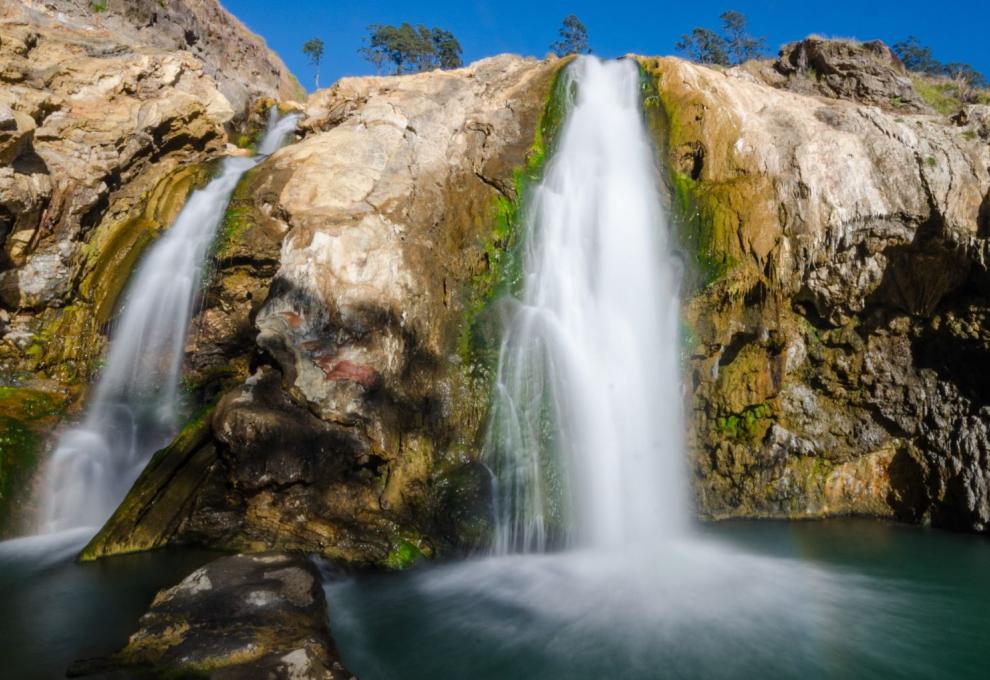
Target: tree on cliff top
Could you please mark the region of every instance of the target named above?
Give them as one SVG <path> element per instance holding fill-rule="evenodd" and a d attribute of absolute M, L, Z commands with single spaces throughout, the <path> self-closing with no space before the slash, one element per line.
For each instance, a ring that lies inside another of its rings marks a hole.
<path fill-rule="evenodd" d="M 318 38 L 314 38 L 305 42 L 302 49 L 303 53 L 307 56 L 309 63 L 315 67 L 315 89 L 319 89 L 320 62 L 324 53 L 324 44 L 322 40 Z"/>
<path fill-rule="evenodd" d="M 391 66 L 391 72 L 397 75 L 421 72 L 437 68 L 448 69 L 462 66 L 461 45 L 453 34 L 440 28 L 429 29 L 422 25 L 414 27 L 408 23 L 404 23 L 400 26 L 374 25 L 369 27 L 370 34 L 367 40 L 367 46 L 359 50 L 363 57 L 376 66 L 376 71 L 381 72 L 386 65 Z"/>
<path fill-rule="evenodd" d="M 561 57 L 571 54 L 587 54 L 591 52 L 588 42 L 587 29 L 577 16 L 572 14 L 564 18 L 559 33 L 560 38 L 550 46 L 551 51 Z"/>
<path fill-rule="evenodd" d="M 700 63 L 725 65 L 740 64 L 764 54 L 766 37 L 753 37 L 746 32 L 747 18 L 741 13 L 731 10 L 722 13 L 720 17 L 723 22 L 722 35 L 704 27 L 695 27 L 690 34 L 684 34 L 675 45 L 676 49 L 686 54 L 691 59 Z"/>

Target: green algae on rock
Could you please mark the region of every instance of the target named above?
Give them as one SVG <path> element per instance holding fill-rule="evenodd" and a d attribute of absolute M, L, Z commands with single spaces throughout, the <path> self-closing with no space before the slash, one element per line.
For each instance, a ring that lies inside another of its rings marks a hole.
<path fill-rule="evenodd" d="M 643 58 L 645 109 L 656 133 L 689 275 L 683 314 L 694 339 L 687 355 L 691 454 L 700 513 L 710 517 L 812 517 L 842 514 L 889 516 L 981 531 L 990 526 L 990 487 L 980 480 L 978 442 L 986 440 L 986 428 L 976 416 L 987 402 L 965 378 L 967 372 L 944 358 L 954 356 L 939 320 L 958 308 L 980 309 L 986 297 L 986 259 L 975 244 L 990 179 L 977 169 L 987 167 L 988 149 L 976 143 L 977 115 L 962 116 L 954 129 L 909 92 L 882 110 L 847 100 L 868 96 L 886 100 L 888 90 L 912 86 L 909 78 L 876 45 L 804 45 L 825 61 L 841 54 L 869 65 L 860 72 L 829 71 L 829 82 L 803 83 L 764 61 L 722 71 L 668 58 Z M 966 353 L 970 371 L 988 359 L 978 340 Z"/>
<path fill-rule="evenodd" d="M 42 454 L 45 442 L 45 436 L 59 420 L 64 411 L 67 398 L 65 394 L 20 387 L 0 387 L 0 536 L 9 537 L 21 530 L 26 519 L 25 504 L 29 502 L 31 494 L 31 480 L 43 458 Z"/>

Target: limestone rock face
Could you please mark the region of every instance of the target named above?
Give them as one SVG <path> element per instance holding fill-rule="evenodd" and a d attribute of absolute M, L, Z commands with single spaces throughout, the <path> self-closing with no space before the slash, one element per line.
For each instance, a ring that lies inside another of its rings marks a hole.
<path fill-rule="evenodd" d="M 0 176 L 0 305 L 12 314 L 0 343 L 0 374 L 14 380 L 42 372 L 67 382 L 86 379 L 87 363 L 98 355 L 103 343 L 102 329 L 143 246 L 175 216 L 187 194 L 204 176 L 188 173 L 189 164 L 216 157 L 225 147 L 227 130 L 236 121 L 249 118 L 248 103 L 294 96 L 299 92 L 283 63 L 215 1 L 110 3 L 108 11 L 96 12 L 89 2 L 70 0 L 47 2 L 21 1 L 4 3 L 0 11 Z"/>
<path fill-rule="evenodd" d="M 222 557 L 193 572 L 177 585 L 159 592 L 125 648 L 108 659 L 78 662 L 70 668 L 69 677 L 178 677 L 193 676 L 226 680 L 260 678 L 279 680 L 349 680 L 354 677 L 343 667 L 328 628 L 327 604 L 319 570 L 304 556 L 277 553 Z"/>
<path fill-rule="evenodd" d="M 559 64 L 503 55 L 459 70 L 402 77 L 345 79 L 310 98 L 300 128 L 304 139 L 278 151 L 247 176 L 228 214 L 233 216 L 219 254 L 219 272 L 195 327 L 204 329 L 189 345 L 190 374 L 202 380 L 232 368 L 243 383 L 223 395 L 212 417 L 209 480 L 169 518 L 149 526 L 140 498 L 154 505 L 153 478 L 138 483 L 125 505 L 86 552 L 92 556 L 174 542 L 193 541 L 241 549 L 269 546 L 311 550 L 352 562 L 398 564 L 410 556 L 446 551 L 464 538 L 449 527 L 459 515 L 444 500 L 486 494 L 486 476 L 475 473 L 479 433 L 486 411 L 488 384 L 463 355 L 463 338 L 477 279 L 495 266 L 487 249 L 506 247 L 493 242 L 499 206 L 516 199 L 515 169 L 524 167 Z"/>
<path fill-rule="evenodd" d="M 983 323 L 987 311 L 988 193 L 990 189 L 990 150 L 976 106 L 951 121 L 943 116 L 890 111 L 845 100 L 797 94 L 770 87 L 743 68 L 722 72 L 672 59 L 642 61 L 656 79 L 658 137 L 665 148 L 686 261 L 694 263 L 695 279 L 684 305 L 692 333 L 688 381 L 692 390 L 693 446 L 700 509 L 709 516 L 818 516 L 830 514 L 888 515 L 978 531 L 990 527 L 990 457 L 987 392 L 975 381 L 990 361 Z M 834 95 L 868 101 L 863 88 L 877 91 L 876 72 L 849 62 L 851 80 L 837 80 Z M 813 43 L 793 48 L 796 62 L 846 54 L 846 46 Z"/>

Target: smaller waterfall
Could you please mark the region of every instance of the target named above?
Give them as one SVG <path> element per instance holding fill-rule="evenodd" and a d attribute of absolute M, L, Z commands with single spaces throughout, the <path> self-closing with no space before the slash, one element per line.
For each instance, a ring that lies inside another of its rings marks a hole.
<path fill-rule="evenodd" d="M 62 434 L 46 471 L 42 531 L 47 533 L 82 527 L 97 527 L 109 517 L 140 473 L 152 453 L 166 445 L 177 430 L 178 387 L 189 323 L 199 296 L 208 253 L 236 185 L 244 173 L 281 146 L 297 124 L 297 114 L 280 118 L 273 106 L 267 130 L 254 158 L 225 158 L 220 174 L 202 189 L 194 191 L 173 224 L 151 248 L 132 277 L 111 338 L 110 348 L 82 424 Z"/>
<path fill-rule="evenodd" d="M 655 544 L 677 533 L 686 520 L 683 465 L 683 428 L 678 358 L 680 265 L 670 250 L 653 151 L 640 106 L 639 70 L 632 60 L 605 62 L 582 56 L 566 69 L 567 91 L 573 96 L 556 150 L 526 212 L 527 247 L 522 299 L 515 302 L 500 352 L 495 398 L 486 449 L 497 479 L 495 552 L 541 551 L 560 540 L 586 548 L 611 550 L 636 544 Z"/>

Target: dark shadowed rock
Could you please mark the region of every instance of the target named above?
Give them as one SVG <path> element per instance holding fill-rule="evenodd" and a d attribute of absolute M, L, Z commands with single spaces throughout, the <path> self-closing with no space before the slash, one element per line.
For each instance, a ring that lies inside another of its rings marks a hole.
<path fill-rule="evenodd" d="M 343 668 L 328 627 L 327 605 L 318 569 L 304 556 L 276 553 L 223 557 L 193 572 L 177 585 L 159 592 L 125 648 L 108 658 L 76 662 L 69 670 L 69 677 L 143 678 L 152 677 L 206 677 L 221 680 L 250 679 L 291 680 L 345 680 L 355 677 Z"/>

